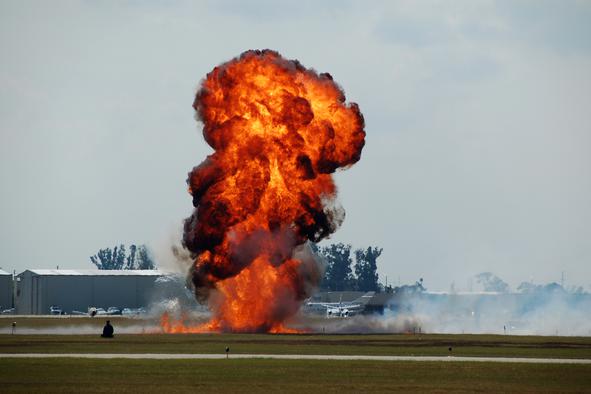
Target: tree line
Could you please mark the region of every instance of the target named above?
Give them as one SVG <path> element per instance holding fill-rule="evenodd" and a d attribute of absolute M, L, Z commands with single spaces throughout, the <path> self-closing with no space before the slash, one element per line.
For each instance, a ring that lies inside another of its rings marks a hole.
<path fill-rule="evenodd" d="M 379 281 L 377 270 L 377 261 L 382 253 L 383 249 L 376 246 L 353 250 L 350 244 L 339 243 L 326 246 L 318 246 L 312 243 L 312 249 L 325 266 L 325 273 L 320 285 L 321 291 L 374 291 L 378 292 L 384 290 L 389 291 Z M 100 249 L 95 255 L 89 257 L 91 261 L 98 269 L 107 270 L 132 270 L 155 269 L 155 263 L 145 245 L 131 245 L 127 249 L 125 245 L 121 244 L 111 248 Z"/>
<path fill-rule="evenodd" d="M 582 286 L 577 286 L 563 287 L 563 285 L 553 282 L 545 284 L 536 284 L 532 282 L 524 282 L 526 281 L 520 283 L 516 289 L 520 293 L 528 294 L 535 293 L 546 293 L 557 292 L 577 294 L 582 294 L 586 292 Z M 507 293 L 511 292 L 510 285 L 496 275 L 490 272 L 484 272 L 475 276 L 478 282 L 482 287 L 484 291 L 488 291 L 502 293 Z"/>
<path fill-rule="evenodd" d="M 383 285 L 379 284 L 379 277 L 377 271 L 377 261 L 382 253 L 383 249 L 378 247 L 369 247 L 365 249 L 359 249 L 353 250 L 350 244 L 339 243 L 321 247 L 312 243 L 312 249 L 324 263 L 325 267 L 325 273 L 319 288 L 324 291 L 379 291 L 383 289 Z"/>
<path fill-rule="evenodd" d="M 91 262 L 99 269 L 104 270 L 142 270 L 155 269 L 155 263 L 145 245 L 130 245 L 129 250 L 122 243 L 112 248 L 108 248 L 100 249 L 96 254 L 90 257 Z"/>

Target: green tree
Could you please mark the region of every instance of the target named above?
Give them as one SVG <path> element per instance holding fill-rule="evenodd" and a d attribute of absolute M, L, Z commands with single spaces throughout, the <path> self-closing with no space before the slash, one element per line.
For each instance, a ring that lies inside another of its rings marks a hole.
<path fill-rule="evenodd" d="M 369 246 L 366 250 L 359 249 L 355 251 L 355 272 L 357 285 L 357 289 L 361 291 L 379 291 L 378 275 L 377 270 L 377 261 L 383 250 L 382 248 L 374 247 Z"/>
<path fill-rule="evenodd" d="M 132 244 L 130 247 L 129 254 L 126 261 L 125 269 L 133 269 L 135 266 L 136 253 L 137 249 L 136 245 Z"/>
<path fill-rule="evenodd" d="M 145 245 L 140 245 L 138 248 L 138 256 L 137 260 L 136 269 L 144 270 L 151 269 L 155 269 L 155 264 L 150 255 Z"/>
<path fill-rule="evenodd" d="M 134 270 L 155 269 L 155 263 L 151 257 L 149 252 L 145 245 L 136 246 L 131 244 L 129 254 L 126 254 L 126 247 L 122 244 L 114 247 L 113 249 L 109 248 L 101 249 L 94 255 L 89 257 L 91 261 L 98 269 L 107 270 L 119 270 L 123 269 L 130 270 Z"/>
<path fill-rule="evenodd" d="M 483 272 L 475 276 L 478 282 L 483 286 L 484 291 L 487 291 L 503 293 L 508 293 L 510 290 L 509 285 L 497 276 L 490 272 Z"/>
<path fill-rule="evenodd" d="M 352 261 L 351 256 L 351 245 L 350 244 L 336 243 L 319 249 L 321 255 L 325 260 L 327 265 L 323 285 L 327 290 L 336 291 L 354 290 L 355 283 L 351 268 Z"/>
<path fill-rule="evenodd" d="M 124 268 L 126 254 L 125 256 L 125 246 L 122 244 L 117 247 L 116 245 L 113 252 L 113 256 L 114 264 L 113 262 L 114 269 L 120 270 Z"/>
<path fill-rule="evenodd" d="M 98 269 L 113 269 L 112 251 L 109 247 L 104 249 L 100 249 L 95 255 L 90 257 L 92 263 L 97 266 Z"/>

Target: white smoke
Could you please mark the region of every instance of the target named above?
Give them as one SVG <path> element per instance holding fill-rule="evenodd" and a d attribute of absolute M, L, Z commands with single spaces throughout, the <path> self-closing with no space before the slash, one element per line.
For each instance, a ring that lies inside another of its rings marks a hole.
<path fill-rule="evenodd" d="M 315 324 L 314 330 L 319 332 L 350 333 L 406 333 L 493 334 L 533 335 L 591 336 L 591 294 L 568 294 L 564 292 L 543 292 L 534 294 L 496 294 L 492 293 L 448 294 L 418 293 L 403 296 L 390 306 L 385 309 L 383 314 L 359 315 L 331 322 L 331 319 Z"/>

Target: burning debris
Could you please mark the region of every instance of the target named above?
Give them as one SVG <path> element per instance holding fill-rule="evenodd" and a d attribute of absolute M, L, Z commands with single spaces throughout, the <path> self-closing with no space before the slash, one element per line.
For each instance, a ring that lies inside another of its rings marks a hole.
<path fill-rule="evenodd" d="M 350 166 L 360 159 L 365 137 L 363 117 L 356 103 L 345 104 L 345 94 L 328 73 L 319 74 L 294 60 L 287 60 L 273 50 L 246 52 L 234 59 L 215 68 L 208 74 L 196 96 L 193 106 L 204 125 L 203 134 L 206 141 L 215 151 L 189 173 L 188 183 L 195 210 L 185 222 L 183 244 L 194 260 L 190 273 L 196 297 L 202 302 L 207 302 L 212 312 L 212 318 L 205 326 L 180 328 L 166 316 L 162 328 L 175 327 L 174 332 L 200 331 L 289 332 L 282 322 L 293 316 L 321 279 L 321 270 L 306 242 L 322 240 L 334 232 L 344 220 L 344 211 L 336 203 L 336 187 L 330 175 L 338 169 Z"/>

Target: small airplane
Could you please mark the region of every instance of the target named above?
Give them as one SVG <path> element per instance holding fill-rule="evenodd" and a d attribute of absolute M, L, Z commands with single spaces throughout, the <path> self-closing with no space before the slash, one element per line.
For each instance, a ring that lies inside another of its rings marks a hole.
<path fill-rule="evenodd" d="M 347 302 L 342 302 L 342 294 L 338 303 L 307 302 L 306 306 L 313 309 L 320 307 L 326 309 L 326 318 L 335 317 L 340 317 L 345 318 L 353 315 L 359 312 L 364 308 L 366 303 L 374 296 L 375 292 L 367 292 L 362 296 L 355 300 Z"/>
<path fill-rule="evenodd" d="M 108 315 L 107 311 L 102 308 L 93 307 L 89 307 L 88 310 L 88 315 L 92 317 L 102 315 Z"/>

